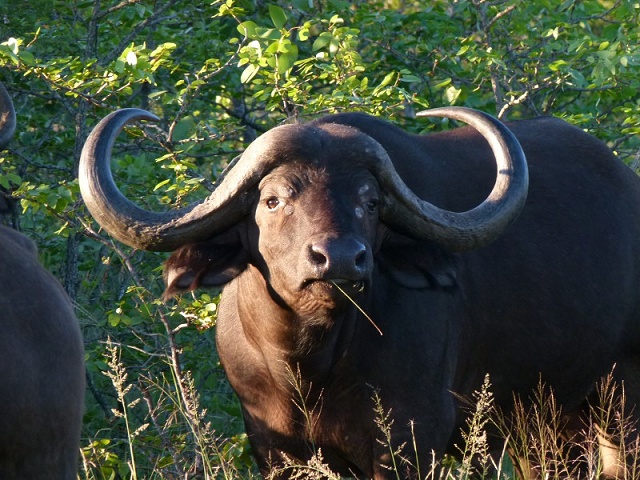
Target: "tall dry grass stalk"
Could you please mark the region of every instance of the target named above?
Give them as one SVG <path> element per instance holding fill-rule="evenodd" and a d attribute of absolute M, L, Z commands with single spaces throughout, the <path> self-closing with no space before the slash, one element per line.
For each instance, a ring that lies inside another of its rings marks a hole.
<path fill-rule="evenodd" d="M 640 480 L 640 441 L 637 434 L 637 427 L 627 408 L 624 386 L 615 383 L 612 375 L 608 375 L 599 383 L 594 403 L 585 408 L 585 414 L 580 420 L 567 416 L 558 404 L 553 391 L 541 382 L 529 398 L 514 397 L 513 409 L 507 414 L 495 407 L 488 375 L 480 389 L 472 396 L 470 415 L 461 436 L 462 444 L 457 446 L 459 457 L 439 459 L 432 451 L 428 465 L 419 465 L 416 444 L 394 446 L 391 441 L 394 423 L 392 410 L 385 410 L 379 395 L 374 391 L 375 423 L 381 434 L 379 441 L 388 451 L 391 460 L 389 469 L 395 479 L 456 480 L 483 479 L 508 480 L 518 478 L 522 480 L 597 480 L 615 475 L 619 480 Z M 274 478 L 285 471 L 293 478 L 340 479 L 324 462 L 321 451 L 317 450 L 309 462 L 301 466 L 291 459 L 286 459 L 286 465 L 276 472 Z"/>
<path fill-rule="evenodd" d="M 507 443 L 507 448 L 520 478 L 526 480 L 548 479 L 553 480 L 594 480 L 604 478 L 614 478 L 622 480 L 640 480 L 640 447 L 637 435 L 637 425 L 628 409 L 623 384 L 615 383 L 613 375 L 609 374 L 599 382 L 593 401 L 586 404 L 581 412 L 567 415 L 557 403 L 554 392 L 541 382 L 532 397 L 526 400 L 519 397 L 514 397 L 514 406 L 511 413 L 497 415 L 495 423 Z"/>
<path fill-rule="evenodd" d="M 132 385 L 127 383 L 128 375 L 123 364 L 120 360 L 120 352 L 118 347 L 112 344 L 109 338 L 107 344 L 107 350 L 108 354 L 107 363 L 109 369 L 103 373 L 111 380 L 115 390 L 120 408 L 112 410 L 113 415 L 117 418 L 122 418 L 126 429 L 130 456 L 127 462 L 132 480 L 138 479 L 136 463 L 136 450 L 134 447 L 134 441 L 139 435 L 149 427 L 149 423 L 144 423 L 138 427 L 134 427 L 130 417 L 130 412 L 140 401 L 139 397 L 131 398 Z"/>
<path fill-rule="evenodd" d="M 82 450 L 83 478 L 90 480 L 119 479 L 130 480 L 138 479 L 151 480 L 225 480 L 252 479 L 256 477 L 246 465 L 244 458 L 238 458 L 245 453 L 238 450 L 238 440 L 215 433 L 206 410 L 200 407 L 200 400 L 189 371 L 180 371 L 181 379 L 175 378 L 176 370 L 171 370 L 173 378 L 151 378 L 141 373 L 133 382 L 120 358 L 121 348 L 108 341 L 106 363 L 108 368 L 104 373 L 111 380 L 118 402 L 118 408 L 113 409 L 113 429 L 119 429 L 122 423 L 127 437 L 122 440 L 128 452 L 127 458 L 121 459 L 106 449 L 110 445 L 97 441 Z"/>
<path fill-rule="evenodd" d="M 492 457 L 489 442 L 487 427 L 491 425 L 495 411 L 494 398 L 491 392 L 491 383 L 488 375 L 486 375 L 481 388 L 473 394 L 472 413 L 466 421 L 466 428 L 461 431 L 462 445 L 457 447 L 461 455 L 458 466 L 455 470 L 455 478 L 462 479 L 475 478 L 479 477 L 484 478 L 494 472 L 500 472 L 501 464 Z"/>
<path fill-rule="evenodd" d="M 418 452 L 416 440 L 399 445 L 393 443 L 395 425 L 392 410 L 386 409 L 377 391 L 373 390 L 374 422 L 379 432 L 378 441 L 387 452 L 389 473 L 394 479 L 457 480 L 483 479 L 510 480 L 516 478 L 527 480 L 594 480 L 613 477 L 623 480 L 640 480 L 640 442 L 636 424 L 627 404 L 624 384 L 617 384 L 612 373 L 600 382 L 590 405 L 585 405 L 583 417 L 570 416 L 559 406 L 553 391 L 541 382 L 529 398 L 514 397 L 513 408 L 503 413 L 495 406 L 488 375 L 478 391 L 468 401 L 468 416 L 456 457 L 439 457 L 433 452 Z M 111 381 L 119 407 L 113 411 L 113 425 L 121 424 L 127 454 L 120 459 L 103 457 L 109 453 L 98 441 L 83 450 L 84 478 L 88 480 L 107 478 L 184 480 L 189 479 L 255 479 L 254 469 L 248 468 L 235 440 L 216 433 L 208 420 L 189 372 L 178 368 L 170 368 L 171 378 L 152 378 L 139 373 L 137 379 L 132 381 L 121 360 L 121 347 L 108 343 L 106 350 L 106 375 Z M 312 438 L 322 411 L 322 391 L 311 394 L 313 385 L 304 382 L 300 370 L 289 368 L 288 378 L 293 394 L 291 399 L 307 429 L 308 438 Z M 316 479 L 339 480 L 340 476 L 330 470 L 319 447 L 310 442 L 311 459 L 304 463 L 283 454 L 283 464 L 274 469 L 269 478 Z M 151 449 L 158 459 L 154 465 L 149 465 L 148 459 Z M 111 470 L 97 467 L 102 462 L 112 464 Z M 105 472 L 118 472 L 115 477 L 105 476 Z"/>
<path fill-rule="evenodd" d="M 461 460 L 449 459 L 443 462 L 433 452 L 426 456 L 418 455 L 418 446 L 413 435 L 411 444 L 394 445 L 392 441 L 394 426 L 393 411 L 385 409 L 379 394 L 374 390 L 372 398 L 374 405 L 374 422 L 380 433 L 377 441 L 388 451 L 389 465 L 385 466 L 395 479 L 456 480 L 483 477 L 492 472 L 500 477 L 502 470 L 502 462 L 491 457 L 488 445 L 486 427 L 490 424 L 493 411 L 493 397 L 490 391 L 490 383 L 487 376 L 481 389 L 474 395 L 475 403 L 474 411 L 467 422 L 467 432 L 463 434 L 464 444 L 460 446 Z M 280 478 L 286 475 L 293 479 L 307 479 L 318 480 L 323 479 L 336 480 L 343 478 L 331 470 L 324 460 L 321 449 L 312 446 L 313 454 L 310 460 L 304 464 L 284 455 L 284 465 L 275 468 L 268 479 Z M 299 372 L 289 369 L 290 381 L 296 393 L 292 400 L 307 421 L 314 422 L 307 427 L 309 432 L 313 430 L 322 401 L 315 400 L 312 407 L 305 406 L 308 395 L 302 387 Z M 426 466 L 420 464 L 419 457 L 431 459 Z M 408 426 L 413 433 L 413 422 Z"/>

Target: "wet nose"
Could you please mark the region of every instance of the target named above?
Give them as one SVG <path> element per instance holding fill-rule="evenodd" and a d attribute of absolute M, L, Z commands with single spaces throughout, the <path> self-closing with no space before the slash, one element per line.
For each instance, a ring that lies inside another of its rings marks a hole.
<path fill-rule="evenodd" d="M 319 277 L 327 279 L 341 279 L 360 280 L 367 272 L 370 255 L 367 246 L 360 241 L 354 238 L 318 238 L 310 243 L 308 249 L 308 259 L 313 269 Z"/>

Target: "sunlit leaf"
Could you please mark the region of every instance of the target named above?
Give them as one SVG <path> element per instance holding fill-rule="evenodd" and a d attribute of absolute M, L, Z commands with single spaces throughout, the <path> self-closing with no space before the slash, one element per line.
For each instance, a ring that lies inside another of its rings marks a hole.
<path fill-rule="evenodd" d="M 286 23 L 287 17 L 283 9 L 277 5 L 269 4 L 268 8 L 271 20 L 276 29 L 282 29 Z"/>

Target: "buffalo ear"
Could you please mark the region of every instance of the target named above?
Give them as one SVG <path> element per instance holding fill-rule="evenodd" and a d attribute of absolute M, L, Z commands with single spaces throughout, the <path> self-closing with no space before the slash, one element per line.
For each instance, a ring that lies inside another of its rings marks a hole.
<path fill-rule="evenodd" d="M 162 298 L 167 299 L 179 293 L 195 290 L 200 287 L 219 287 L 231 281 L 246 269 L 249 259 L 248 251 L 234 233 L 229 232 L 208 241 L 184 245 L 175 251 L 166 262 L 164 268 L 164 276 L 166 289 Z"/>
<path fill-rule="evenodd" d="M 455 255 L 433 243 L 422 241 L 417 241 L 396 233 L 386 231 L 377 254 L 377 260 L 381 270 L 397 283 L 405 287 L 415 289 L 434 289 L 449 290 L 457 287 L 457 272 Z"/>

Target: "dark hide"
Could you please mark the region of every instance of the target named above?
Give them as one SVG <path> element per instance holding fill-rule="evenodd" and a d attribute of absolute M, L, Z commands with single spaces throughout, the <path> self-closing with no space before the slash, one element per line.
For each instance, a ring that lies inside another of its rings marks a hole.
<path fill-rule="evenodd" d="M 495 164 L 487 144 L 469 127 L 422 137 L 410 135 L 381 120 L 359 114 L 343 114 L 314 121 L 272 149 L 282 162 L 260 182 L 260 197 L 252 214 L 223 235 L 203 244 L 182 246 L 166 265 L 169 292 L 224 285 L 217 330 L 219 354 L 230 381 L 240 399 L 253 450 L 264 474 L 282 463 L 284 455 L 303 462 L 319 449 L 330 467 L 341 473 L 382 479 L 396 476 L 380 465 L 389 463 L 388 448 L 376 441 L 382 436 L 374 421 L 374 392 L 393 416 L 393 446 L 412 445 L 409 421 L 415 420 L 415 434 L 422 465 L 429 465 L 430 451 L 447 452 L 465 418 L 452 393 L 469 398 L 489 372 L 497 404 L 508 410 L 513 391 L 529 397 L 541 378 L 553 388 L 566 413 L 577 411 L 600 377 L 612 370 L 626 383 L 629 404 L 638 404 L 640 393 L 637 378 L 640 361 L 640 181 L 600 141 L 559 120 L 548 118 L 507 124 L 522 144 L 530 168 L 530 189 L 526 206 L 517 221 L 491 246 L 464 253 L 450 253 L 446 246 L 419 242 L 390 230 L 376 214 L 384 195 L 372 174 L 358 166 L 357 158 L 370 154 L 359 143 L 365 133 L 384 146 L 402 179 L 421 197 L 448 210 L 465 211 L 483 202 L 495 180 Z M 383 332 L 382 336 L 332 282 L 352 296 Z"/>
<path fill-rule="evenodd" d="M 70 301 L 56 279 L 39 264 L 35 245 L 24 236 L 0 225 L 0 403 L 2 410 L 0 417 L 0 479 L 5 480 L 76 480 L 77 474 L 81 423 L 84 407 L 84 362 L 83 345 L 78 324 Z"/>

